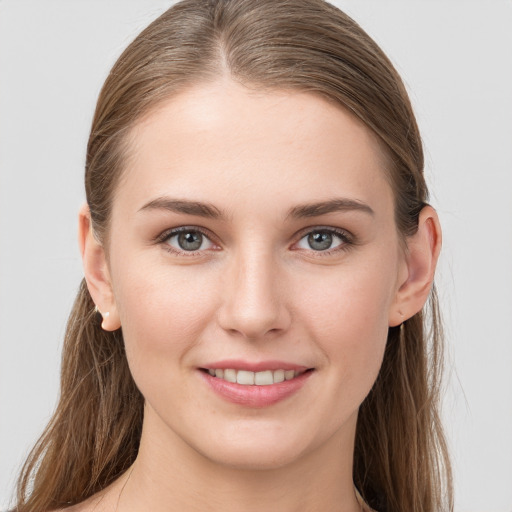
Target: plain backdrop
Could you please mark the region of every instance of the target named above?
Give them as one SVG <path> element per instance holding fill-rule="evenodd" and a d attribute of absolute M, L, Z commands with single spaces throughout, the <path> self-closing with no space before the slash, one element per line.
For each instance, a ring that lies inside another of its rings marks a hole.
<path fill-rule="evenodd" d="M 444 247 L 437 279 L 444 313 L 448 344 L 446 397 L 444 403 L 444 416 L 454 464 L 457 512 L 512 512 L 512 2 L 503 0 L 486 1 L 348 0 L 333 2 L 354 17 L 386 51 L 402 75 L 411 94 L 424 140 L 427 160 L 426 172 L 432 192 L 432 204 L 438 209 L 444 229 Z M 57 399 L 60 356 L 64 325 L 82 275 L 76 239 L 76 215 L 84 196 L 82 183 L 85 147 L 97 94 L 112 63 L 137 32 L 172 3 L 159 0 L 31 0 L 0 0 L 0 509 L 7 506 L 15 475 L 24 457 L 49 418 Z"/>

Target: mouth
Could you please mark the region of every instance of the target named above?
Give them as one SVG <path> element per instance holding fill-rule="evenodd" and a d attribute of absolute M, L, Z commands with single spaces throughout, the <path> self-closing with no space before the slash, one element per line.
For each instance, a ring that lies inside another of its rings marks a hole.
<path fill-rule="evenodd" d="M 278 403 L 299 393 L 315 372 L 315 368 L 300 365 L 295 363 L 277 360 L 255 361 L 250 361 L 239 359 L 228 359 L 220 361 L 211 361 L 198 369 L 203 381 L 216 395 L 229 402 L 246 407 L 262 408 Z"/>
<path fill-rule="evenodd" d="M 238 384 L 244 386 L 268 386 L 281 383 L 286 381 L 290 381 L 299 377 L 306 373 L 314 371 L 313 368 L 302 369 L 298 370 L 290 369 L 282 369 L 255 371 L 257 372 L 230 368 L 200 368 L 203 372 L 207 373 L 212 377 L 231 383 Z"/>

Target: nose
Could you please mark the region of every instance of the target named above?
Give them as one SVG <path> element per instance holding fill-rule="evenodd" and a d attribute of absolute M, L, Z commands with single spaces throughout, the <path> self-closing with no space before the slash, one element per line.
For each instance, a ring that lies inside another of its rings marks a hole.
<path fill-rule="evenodd" d="M 286 331 L 291 323 L 290 311 L 285 302 L 286 288 L 277 264 L 271 254 L 251 252 L 234 256 L 229 268 L 224 276 L 222 304 L 218 312 L 218 320 L 221 327 L 228 332 L 253 340 L 260 339 Z"/>

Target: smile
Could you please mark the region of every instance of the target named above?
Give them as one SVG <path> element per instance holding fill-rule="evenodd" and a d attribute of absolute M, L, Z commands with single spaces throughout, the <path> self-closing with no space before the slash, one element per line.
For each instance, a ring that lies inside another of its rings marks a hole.
<path fill-rule="evenodd" d="M 212 364 L 210 368 L 199 368 L 203 380 L 212 391 L 222 399 L 240 406 L 261 408 L 270 406 L 299 393 L 300 390 L 315 372 L 314 368 L 296 366 L 292 368 L 284 363 L 275 362 L 271 364 L 266 363 L 252 364 L 227 362 L 223 364 Z M 245 369 L 231 367 L 240 366 Z"/>
<path fill-rule="evenodd" d="M 212 376 L 225 381 L 242 385 L 247 385 L 266 386 L 288 381 L 297 377 L 304 373 L 306 371 L 288 370 L 281 369 L 273 370 L 267 370 L 255 372 L 246 370 L 226 369 L 207 369 L 208 373 Z"/>

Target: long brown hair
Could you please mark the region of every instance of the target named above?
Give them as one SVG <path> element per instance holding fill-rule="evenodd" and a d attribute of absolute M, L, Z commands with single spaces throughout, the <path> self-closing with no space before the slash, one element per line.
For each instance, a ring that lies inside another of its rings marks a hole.
<path fill-rule="evenodd" d="M 322 0 L 185 0 L 173 6 L 149 26 L 127 48 L 111 70 L 98 100 L 87 149 L 85 185 L 94 230 L 100 242 L 107 244 L 111 206 L 128 152 L 127 135 L 135 123 L 163 100 L 193 84 L 213 80 L 224 74 L 246 86 L 268 90 L 283 89 L 313 92 L 348 109 L 376 134 L 390 162 L 385 171 L 394 192 L 396 225 L 405 242 L 417 229 L 419 212 L 429 200 L 423 173 L 423 153 L 420 135 L 406 90 L 392 64 L 372 39 L 348 16 Z M 131 377 L 124 351 L 122 331 L 103 332 L 86 285 L 82 283 L 67 326 L 62 362 L 61 397 L 55 414 L 25 464 L 18 486 L 17 505 L 18 512 L 38 512 L 78 503 L 102 489 L 122 474 L 135 460 L 141 435 L 143 399 Z M 355 445 L 354 481 L 365 500 L 380 512 L 436 512 L 453 509 L 450 467 L 438 410 L 442 348 L 438 306 L 434 289 L 424 310 L 408 320 L 400 327 L 390 328 L 383 364 L 375 385 L 360 408 Z"/>

